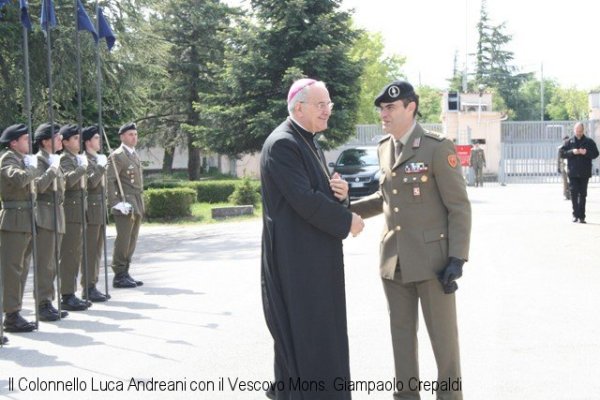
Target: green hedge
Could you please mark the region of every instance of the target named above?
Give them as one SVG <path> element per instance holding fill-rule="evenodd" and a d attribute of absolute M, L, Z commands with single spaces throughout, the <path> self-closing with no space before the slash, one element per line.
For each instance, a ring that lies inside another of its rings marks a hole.
<path fill-rule="evenodd" d="M 260 182 L 255 180 L 250 180 L 247 178 L 243 180 L 237 179 L 224 180 L 222 179 L 213 180 L 191 181 L 171 180 L 167 179 L 163 180 L 158 180 L 150 182 L 145 185 L 146 190 L 152 189 L 187 188 L 193 189 L 196 193 L 196 202 L 213 203 L 227 202 L 238 186 L 240 186 L 244 180 L 248 180 L 251 187 L 260 195 Z"/>
<path fill-rule="evenodd" d="M 165 189 L 150 189 L 144 192 L 144 198 L 147 218 L 164 218 L 166 219 L 191 216 L 191 206 L 194 202 L 196 193 L 192 188 L 169 188 Z"/>

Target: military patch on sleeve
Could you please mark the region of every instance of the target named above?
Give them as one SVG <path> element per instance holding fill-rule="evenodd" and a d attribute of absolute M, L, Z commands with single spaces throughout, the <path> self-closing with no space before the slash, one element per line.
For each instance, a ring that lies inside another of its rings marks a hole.
<path fill-rule="evenodd" d="M 448 163 L 452 168 L 456 168 L 458 165 L 458 159 L 456 154 L 450 154 L 452 155 L 448 155 Z"/>

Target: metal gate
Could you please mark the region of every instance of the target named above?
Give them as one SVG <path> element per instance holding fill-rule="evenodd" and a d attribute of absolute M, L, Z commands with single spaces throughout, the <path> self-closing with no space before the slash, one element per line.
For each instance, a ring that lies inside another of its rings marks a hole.
<path fill-rule="evenodd" d="M 546 183 L 561 182 L 561 175 L 557 172 L 558 162 L 558 149 L 563 143 L 562 137 L 572 136 L 574 124 L 578 121 L 540 121 L 538 122 L 503 122 L 501 126 L 501 154 L 500 167 L 498 179 L 502 183 Z M 585 135 L 595 140 L 599 121 L 595 120 L 584 121 Z M 593 163 L 593 168 L 591 182 L 600 182 L 598 167 L 599 160 L 595 159 Z"/>

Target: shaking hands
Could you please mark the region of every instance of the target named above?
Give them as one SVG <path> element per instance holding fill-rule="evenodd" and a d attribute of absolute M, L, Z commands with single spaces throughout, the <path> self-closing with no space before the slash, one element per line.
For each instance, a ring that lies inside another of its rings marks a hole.
<path fill-rule="evenodd" d="M 357 214 L 356 213 L 352 213 L 352 221 L 350 229 L 350 233 L 351 233 L 353 237 L 355 237 L 362 232 L 363 229 L 365 224 L 364 223 L 363 219 Z"/>
<path fill-rule="evenodd" d="M 336 198 L 341 201 L 345 200 L 348 196 L 349 187 L 348 182 L 341 178 L 339 173 L 335 172 L 332 176 L 330 180 L 330 186 L 333 193 Z"/>

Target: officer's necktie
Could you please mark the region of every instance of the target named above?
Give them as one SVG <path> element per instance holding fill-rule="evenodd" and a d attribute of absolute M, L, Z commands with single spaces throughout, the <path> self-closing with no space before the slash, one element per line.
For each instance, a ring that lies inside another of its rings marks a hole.
<path fill-rule="evenodd" d="M 399 159 L 402 152 L 403 146 L 402 142 L 399 140 L 394 140 L 396 139 L 393 140 L 394 144 L 394 154 L 395 156 L 393 161 L 394 165 L 398 159 Z"/>

